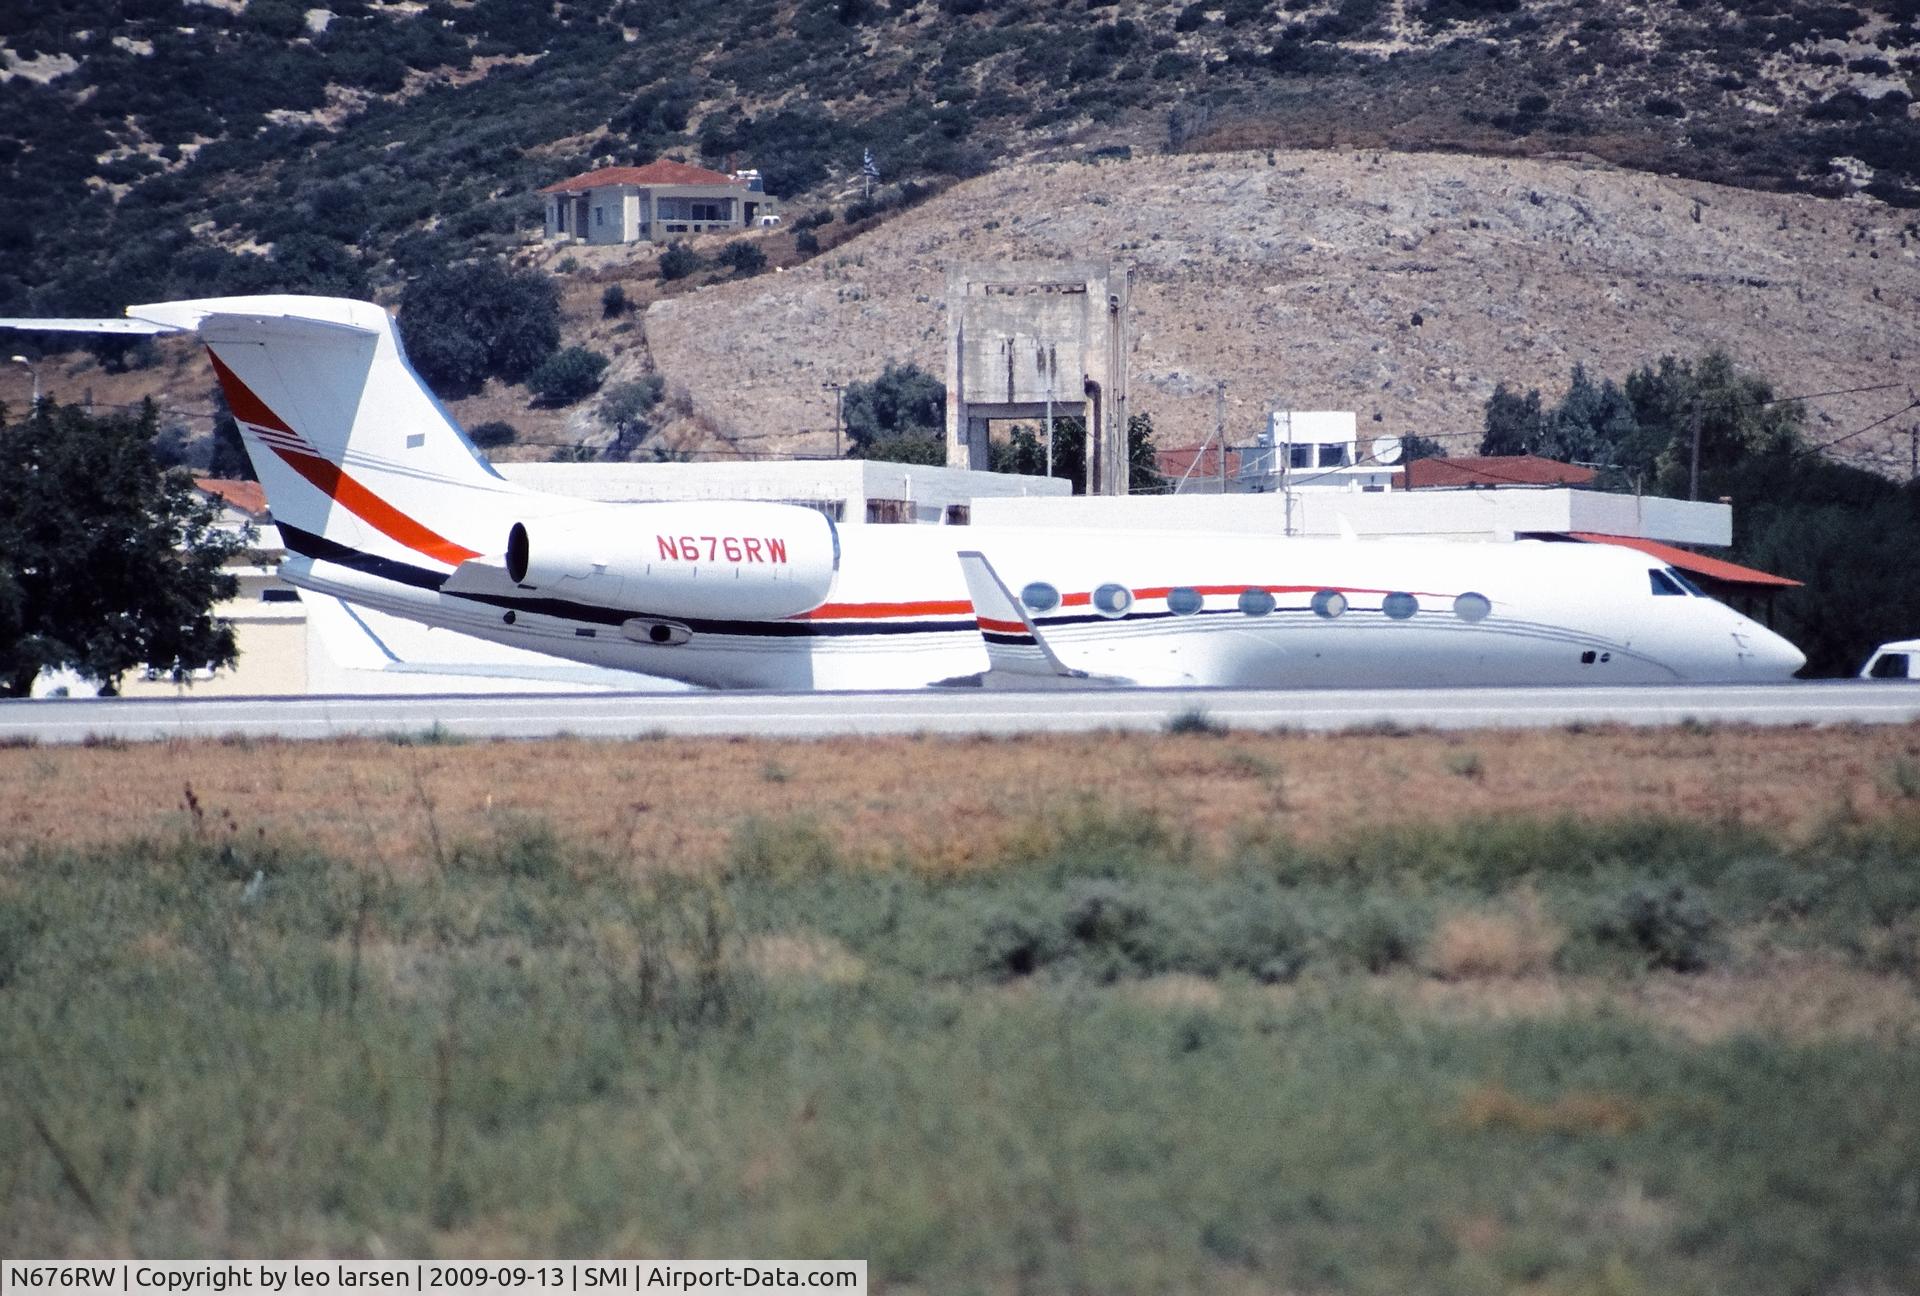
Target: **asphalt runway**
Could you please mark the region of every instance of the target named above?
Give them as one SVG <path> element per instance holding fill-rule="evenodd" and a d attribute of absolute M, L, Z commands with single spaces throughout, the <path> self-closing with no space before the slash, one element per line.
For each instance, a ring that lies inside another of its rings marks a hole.
<path fill-rule="evenodd" d="M 0 702 L 0 742 L 61 744 L 105 740 L 144 741 L 235 736 L 312 739 L 359 735 L 418 735 L 436 732 L 467 738 L 535 739 L 567 735 L 598 738 L 686 735 L 817 737 L 869 734 L 1018 734 L 1050 732 L 1157 731 L 1194 712 L 1232 729 L 1326 731 L 1391 726 L 1456 730 L 1551 727 L 1580 723 L 1655 726 L 1687 722 L 1762 725 L 1905 724 L 1920 720 L 1920 683 L 1834 681 L 1753 686 L 1339 690 L 1120 689 L 1085 692 L 921 691 L 861 693 L 726 693 L 365 696 L 180 699 L 71 699 Z"/>

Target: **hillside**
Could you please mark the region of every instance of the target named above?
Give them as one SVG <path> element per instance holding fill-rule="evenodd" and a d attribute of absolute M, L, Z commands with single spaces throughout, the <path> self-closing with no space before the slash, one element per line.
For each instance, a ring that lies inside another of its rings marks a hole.
<path fill-rule="evenodd" d="M 998 0 L 761 0 L 729 6 L 538 0 L 374 4 L 345 0 L 309 10 L 288 0 L 46 0 L 0 7 L 0 310 L 10 313 L 96 313 L 135 298 L 256 289 L 389 290 L 427 265 L 522 244 L 538 217 L 537 187 L 597 161 L 673 156 L 762 167 L 775 194 L 808 202 L 836 202 L 857 182 L 862 148 L 875 149 L 886 181 L 946 183 L 1018 158 L 1073 158 L 1100 151 L 1347 145 L 1530 154 L 1577 149 L 1631 167 L 1756 188 L 1869 192 L 1892 204 L 1920 203 L 1912 77 L 1920 65 L 1920 0 L 1833 4 L 1786 0 L 1689 0 L 1595 6 L 1574 0 L 1159 0 L 1065 6 Z"/>
<path fill-rule="evenodd" d="M 743 449 L 830 453 L 834 405 L 822 381 L 866 379 L 895 359 L 944 373 L 944 270 L 954 261 L 1111 255 L 1132 267 L 1133 407 L 1153 414 L 1161 445 L 1197 444 L 1213 430 L 1216 384 L 1225 384 L 1227 433 L 1245 442 L 1270 408 L 1353 409 L 1376 430 L 1478 442 L 1482 406 L 1496 380 L 1561 390 L 1574 363 L 1613 376 L 1669 352 L 1690 356 L 1718 346 L 1777 382 L 1782 393 L 1816 393 L 1920 378 L 1920 226 L 1879 204 L 1747 191 L 1573 161 L 1499 160 L 1428 154 L 1300 151 L 1012 167 L 963 184 L 784 275 L 719 286 L 651 306 L 645 323 L 654 360 L 700 412 Z M 1910 399 L 1904 388 L 1810 401 L 1809 433 L 1822 442 L 1851 432 Z M 1906 423 L 1897 421 L 1839 448 L 1858 461 L 1907 470 Z"/>

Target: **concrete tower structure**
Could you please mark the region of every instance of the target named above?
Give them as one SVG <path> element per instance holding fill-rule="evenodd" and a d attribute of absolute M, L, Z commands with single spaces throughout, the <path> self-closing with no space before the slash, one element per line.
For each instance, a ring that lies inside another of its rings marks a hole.
<path fill-rule="evenodd" d="M 978 264 L 950 268 L 948 275 L 947 463 L 954 467 L 988 468 L 988 427 L 992 420 L 1015 419 L 1043 422 L 1050 408 L 1054 417 L 1082 416 L 1088 431 L 1086 492 L 1122 496 L 1128 489 L 1127 272 L 1105 261 L 1091 262 Z"/>

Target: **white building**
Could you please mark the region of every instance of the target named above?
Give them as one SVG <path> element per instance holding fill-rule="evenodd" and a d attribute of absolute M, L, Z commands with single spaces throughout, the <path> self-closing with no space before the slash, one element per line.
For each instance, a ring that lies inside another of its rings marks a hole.
<path fill-rule="evenodd" d="M 671 160 L 659 160 L 640 167 L 603 167 L 540 189 L 546 200 L 545 238 L 601 245 L 671 241 L 675 236 L 753 227 L 777 221 L 779 202 L 765 193 L 758 171 L 744 171 L 730 175 Z"/>

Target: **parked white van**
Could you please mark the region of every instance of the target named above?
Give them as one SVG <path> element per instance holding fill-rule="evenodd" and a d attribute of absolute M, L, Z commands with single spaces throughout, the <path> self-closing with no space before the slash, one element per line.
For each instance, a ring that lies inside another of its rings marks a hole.
<path fill-rule="evenodd" d="M 1885 643 L 1878 647 L 1860 671 L 1859 677 L 1865 679 L 1920 680 L 1920 639 Z"/>

